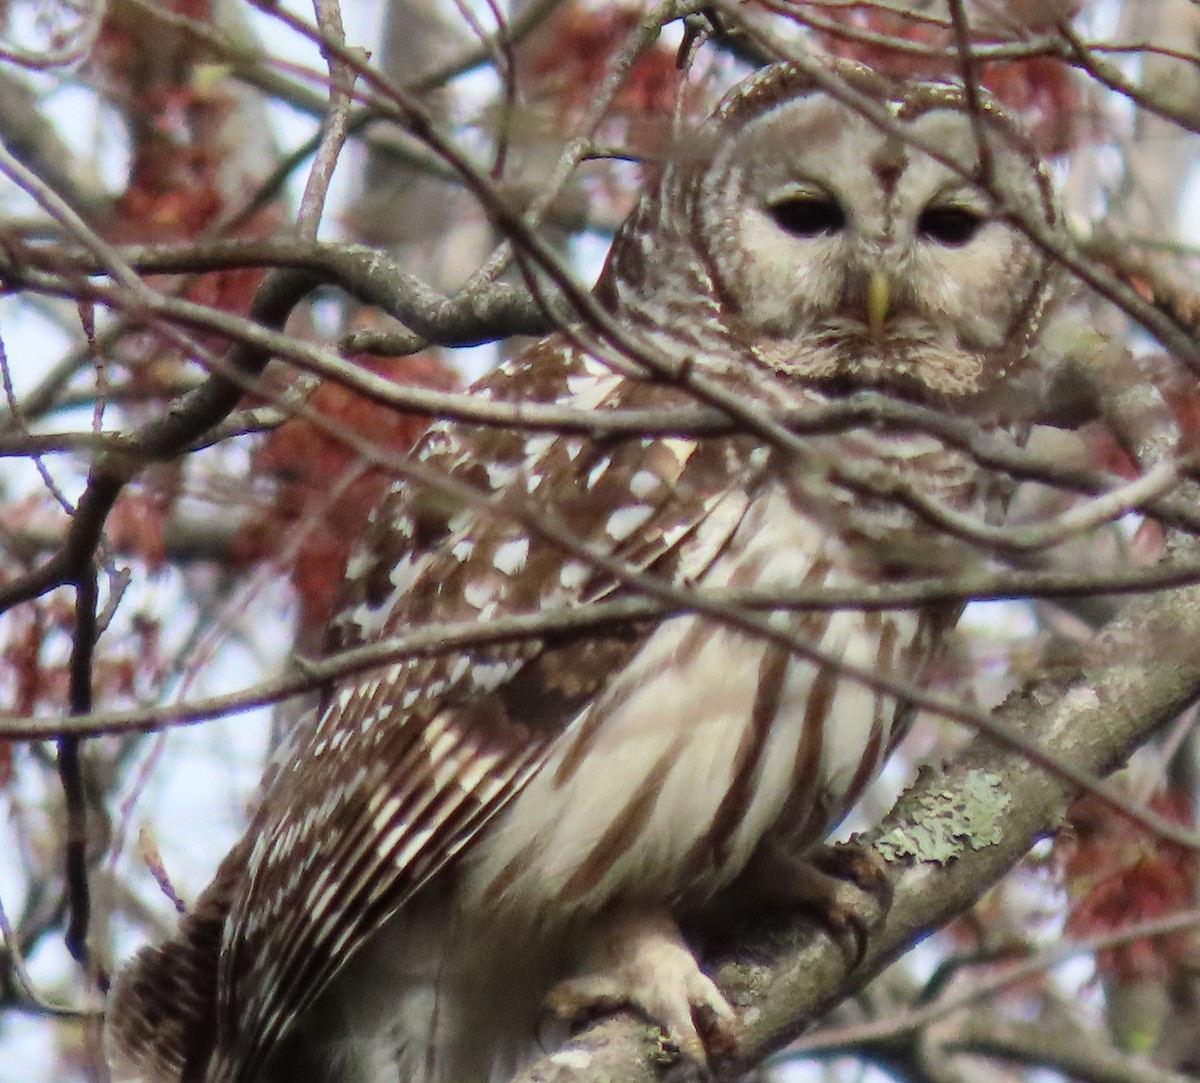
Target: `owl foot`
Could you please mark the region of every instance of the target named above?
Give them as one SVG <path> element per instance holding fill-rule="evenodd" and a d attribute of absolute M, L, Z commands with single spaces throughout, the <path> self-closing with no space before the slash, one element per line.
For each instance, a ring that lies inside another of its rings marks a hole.
<path fill-rule="evenodd" d="M 812 910 L 836 939 L 850 942 L 853 966 L 857 966 L 865 956 L 870 932 L 883 920 L 891 906 L 893 890 L 884 860 L 871 848 L 853 843 L 842 843 L 818 848 L 805 855 L 805 860 L 794 867 L 793 902 Z"/>
<path fill-rule="evenodd" d="M 768 901 L 788 907 L 800 907 L 811 912 L 835 939 L 848 947 L 853 967 L 865 958 L 869 934 L 885 917 L 892 902 L 892 886 L 884 860 L 871 848 L 851 842 L 818 847 L 799 856 L 780 849 L 767 848 L 758 855 L 748 870 L 753 885 Z"/>
<path fill-rule="evenodd" d="M 560 1018 L 574 1024 L 593 1015 L 628 1007 L 637 1010 L 664 1030 L 669 1041 L 684 1055 L 701 1064 L 707 1064 L 707 1051 L 718 1052 L 731 1048 L 738 1017 L 716 985 L 703 973 L 666 910 L 619 911 L 589 936 L 582 975 L 556 983 L 546 998 L 546 1007 Z"/>

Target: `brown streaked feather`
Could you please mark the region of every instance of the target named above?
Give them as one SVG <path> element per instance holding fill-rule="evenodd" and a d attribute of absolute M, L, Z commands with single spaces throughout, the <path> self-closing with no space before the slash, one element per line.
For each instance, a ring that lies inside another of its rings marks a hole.
<path fill-rule="evenodd" d="M 727 862 L 730 841 L 748 806 L 768 740 L 779 710 L 785 674 L 792 661 L 791 653 L 775 645 L 768 645 L 762 655 L 752 709 L 735 757 L 730 785 L 721 799 L 706 833 L 700 837 L 687 859 L 687 863 L 701 869 L 720 867 Z"/>
<path fill-rule="evenodd" d="M 825 810 L 821 804 L 818 789 L 821 776 L 820 766 L 828 719 L 837 684 L 837 674 L 833 667 L 822 665 L 817 667 L 809 692 L 797 753 L 792 771 L 791 797 L 780 816 L 780 822 L 790 826 L 789 834 L 798 839 L 810 838 L 813 834 L 813 824 L 825 822 Z"/>
<path fill-rule="evenodd" d="M 678 746 L 666 750 L 650 770 L 630 801 L 616 811 L 595 845 L 590 849 L 588 861 L 581 865 L 576 874 L 562 884 L 557 893 L 560 900 L 571 900 L 592 891 L 605 875 L 615 856 L 625 851 L 643 830 L 663 782 L 673 767 L 678 754 Z"/>
<path fill-rule="evenodd" d="M 407 662 L 361 677 L 331 697 L 324 714 L 294 739 L 294 762 L 305 763 L 303 776 L 267 793 L 249 832 L 256 839 L 246 883 L 231 904 L 220 968 L 218 1044 L 237 1048 L 238 1080 L 251 1080 L 284 1034 L 358 945 L 452 859 L 478 829 L 505 806 L 539 765 L 549 737 L 560 730 L 645 635 L 627 627 L 599 642 L 524 643 Z M 749 441 L 622 440 L 605 444 L 502 438 L 498 455 L 489 430 L 445 425 L 432 431 L 417 455 L 454 477 L 528 488 L 535 469 L 548 479 L 533 494 L 540 506 L 549 507 L 580 539 L 634 565 L 672 575 L 671 556 L 726 492 L 744 492 L 762 472 Z M 376 514 L 333 641 L 342 647 L 379 633 L 357 631 L 354 622 L 377 612 L 382 635 L 427 620 L 484 619 L 488 603 L 497 615 L 604 597 L 618 585 L 597 572 L 563 578 L 574 558 L 511 520 L 483 517 L 400 488 Z M 558 346 L 550 341 L 525 370 L 497 375 L 485 384 L 492 396 L 551 401 L 562 394 L 581 359 L 565 352 L 561 367 L 547 362 Z M 627 380 L 603 405 L 642 405 L 678 394 L 656 386 Z M 506 544 L 523 550 L 522 568 L 536 566 L 538 577 L 507 575 L 496 566 Z M 495 666 L 506 691 L 481 695 L 472 680 Z M 708 544 L 715 556 L 738 522 L 732 514 Z M 621 493 L 638 471 L 644 472 L 639 497 Z M 471 562 L 454 557 L 457 543 L 471 543 Z M 600 661 L 611 667 L 587 678 L 584 663 Z M 424 740 L 439 725 L 445 726 L 440 743 Z M 481 573 L 480 554 L 490 554 L 494 565 Z M 613 516 L 625 506 L 634 509 L 626 522 Z M 343 777 L 342 763 L 357 764 L 352 777 Z M 393 569 L 411 569 L 407 583 Z"/>

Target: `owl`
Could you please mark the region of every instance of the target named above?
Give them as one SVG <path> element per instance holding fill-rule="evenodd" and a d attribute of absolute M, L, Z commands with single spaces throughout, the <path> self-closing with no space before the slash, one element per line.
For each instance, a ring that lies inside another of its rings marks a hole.
<path fill-rule="evenodd" d="M 115 1081 L 247 1083 L 298 1078 L 326 1083 L 450 1083 L 502 1079 L 537 1054 L 544 1004 L 573 1015 L 591 1006 L 630 1005 L 658 1023 L 688 1056 L 736 1028 L 735 1014 L 681 935 L 722 899 L 753 907 L 804 896 L 813 853 L 884 763 L 912 708 L 860 676 L 866 670 L 919 685 L 958 614 L 954 606 L 878 612 L 844 609 L 791 611 L 777 636 L 701 601 L 665 616 L 454 647 L 388 662 L 338 681 L 277 756 L 251 824 L 169 942 L 142 950 L 114 983 L 105 1036 Z M 616 237 L 594 297 L 637 349 L 620 351 L 586 323 L 548 337 L 480 381 L 474 393 L 493 402 L 559 404 L 590 412 L 714 405 L 731 418 L 720 434 L 646 433 L 599 438 L 439 421 L 418 444 L 411 470 L 380 503 L 350 564 L 330 648 L 350 648 L 445 622 L 475 625 L 656 592 L 843 588 L 925 577 L 964 559 L 964 543 L 935 509 L 991 522 L 1004 504 L 1004 483 L 932 433 L 899 425 L 829 428 L 789 440 L 771 423 L 867 389 L 1012 431 L 1024 425 L 1048 368 L 1048 327 L 1063 307 L 1058 271 L 1018 222 L 1057 232 L 1060 218 L 1045 170 L 1001 109 L 950 84 L 898 82 L 842 61 L 811 70 L 781 62 L 736 86 L 709 118 L 680 135 Z"/>

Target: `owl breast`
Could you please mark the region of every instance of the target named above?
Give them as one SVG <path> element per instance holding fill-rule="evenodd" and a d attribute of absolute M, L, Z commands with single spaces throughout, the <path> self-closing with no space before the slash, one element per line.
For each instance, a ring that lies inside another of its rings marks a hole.
<path fill-rule="evenodd" d="M 544 766 L 481 839 L 464 870 L 464 904 L 495 915 L 497 908 L 538 921 L 589 911 L 629 894 L 624 884 L 674 905 L 699 904 L 737 875 L 768 835 L 800 850 L 822 839 L 877 772 L 910 713 L 895 699 L 845 674 L 838 664 L 906 679 L 918 678 L 946 621 L 944 614 L 903 611 L 878 613 L 843 609 L 793 613 L 787 629 L 812 649 L 812 656 L 697 613 L 660 624 L 625 666 L 557 738 Z M 700 532 L 685 548 L 680 567 L 704 562 L 701 587 L 811 589 L 850 586 L 864 579 L 875 534 L 894 538 L 914 516 L 896 505 L 867 502 L 837 487 L 805 485 L 774 475 L 754 494 L 731 495 L 707 525 L 721 524 L 720 553 L 712 558 L 713 536 Z M 903 475 L 930 454 L 931 440 L 888 440 L 886 458 L 874 447 L 876 461 Z M 884 561 L 895 574 L 896 554 L 889 551 Z"/>

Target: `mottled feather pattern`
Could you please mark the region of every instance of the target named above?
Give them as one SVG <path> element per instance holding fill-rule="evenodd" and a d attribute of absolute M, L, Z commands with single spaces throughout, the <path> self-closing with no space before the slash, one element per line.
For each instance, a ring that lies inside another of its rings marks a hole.
<path fill-rule="evenodd" d="M 791 657 L 764 643 L 704 617 L 679 617 L 656 628 L 630 661 L 553 745 L 545 766 L 503 814 L 473 857 L 466 894 L 484 908 L 538 912 L 536 900 L 552 896 L 562 912 L 604 905 L 620 884 L 652 881 L 676 903 L 701 904 L 743 868 L 760 839 L 777 829 L 804 846 L 822 836 L 872 778 L 908 709 L 855 681 L 840 679 L 836 667 Z M 803 467 L 785 458 L 753 489 L 720 554 L 705 571 L 704 586 L 843 586 L 857 582 L 863 556 L 797 501 Z M 884 614 L 843 611 L 798 615 L 793 626 L 823 654 L 862 668 L 911 677 L 919 675 L 938 637 L 922 630 L 925 623 L 949 624 L 945 612 Z M 905 509 L 889 509 L 889 517 L 907 516 L 912 530 L 917 523 Z M 835 732 L 824 727 L 826 717 L 840 720 Z M 688 544 L 682 544 L 679 561 L 687 562 Z M 702 851 L 724 860 L 699 860 Z"/>
<path fill-rule="evenodd" d="M 536 1048 L 534 1020 L 548 988 L 571 974 L 589 930 L 630 911 L 658 934 L 737 886 L 743 871 L 818 844 L 873 779 L 910 720 L 910 705 L 846 675 L 841 665 L 920 683 L 958 613 L 952 605 L 905 611 L 812 610 L 792 613 L 786 626 L 807 648 L 794 651 L 703 612 L 407 659 L 338 682 L 282 749 L 248 831 L 170 945 L 143 950 L 119 981 L 109 1032 L 119 1079 L 235 1083 L 303 1076 L 325 1083 L 458 1083 L 502 1076 Z M 1011 124 L 989 104 L 979 130 L 963 114 L 963 99 L 946 88 L 894 83 L 852 64 L 829 68 L 963 164 L 958 172 L 912 150 L 821 91 L 810 75 L 782 64 L 746 81 L 709 120 L 681 140 L 618 234 L 595 297 L 676 372 L 693 372 L 759 412 L 817 407 L 863 387 L 972 415 L 987 426 L 1021 431 L 1043 323 L 1054 316 L 1057 284 L 1043 254 L 996 216 L 967 180 L 987 137 L 996 187 L 1058 228 L 1044 173 Z M 797 451 L 750 435 L 590 438 L 438 421 L 415 450 L 414 462 L 470 492 L 402 479 L 380 504 L 350 565 L 330 649 L 375 642 L 435 622 L 484 622 L 637 592 L 593 558 L 611 558 L 675 588 L 844 588 L 935 573 L 976 555 L 917 508 L 921 501 L 994 522 L 1006 501 L 1005 484 L 930 434 L 881 426 L 807 436 Z M 496 402 L 561 404 L 587 410 L 695 405 L 686 377 L 658 381 L 627 358 L 615 369 L 578 344 L 593 328 L 543 340 L 484 379 L 474 392 Z M 968 232 L 945 243 L 921 225 L 926 210 L 949 205 L 967 218 Z M 669 945 L 690 989 L 728 1011 L 680 942 Z M 173 1015 L 155 1004 L 183 986 L 192 994 Z M 691 1029 L 689 992 L 671 1025 Z"/>
<path fill-rule="evenodd" d="M 255 1035 L 261 1054 L 238 1048 L 239 1078 L 247 1078 L 348 954 L 449 859 L 480 826 L 518 792 L 543 759 L 549 738 L 571 715 L 545 718 L 548 734 L 539 734 L 525 711 L 512 718 L 503 691 L 543 645 L 532 642 L 400 662 L 341 685 L 323 711 L 290 741 L 276 786 L 269 788 L 247 835 L 255 841 L 244 866 L 245 882 L 226 923 L 217 1034 Z M 440 424 L 422 441 L 417 460 L 488 492 L 507 486 L 533 493 L 581 540 L 641 568 L 659 561 L 692 532 L 715 499 L 745 487 L 757 470 L 748 441 L 626 440 L 602 445 L 535 434 L 496 444 L 494 431 Z M 475 514 L 402 484 L 381 506 L 353 569 L 336 635 L 339 646 L 402 631 L 424 621 L 480 620 L 601 597 L 613 588 L 612 580 L 510 519 Z M 664 399 L 663 387 L 611 379 L 597 363 L 552 340 L 520 369 L 500 369 L 479 390 L 491 397 L 608 406 Z M 587 673 L 557 649 L 558 672 Z M 709 559 L 725 538 L 709 538 L 702 545 Z M 578 701 L 601 678 L 598 673 L 571 697 Z M 595 384 L 610 388 L 605 400 L 595 401 Z"/>
<path fill-rule="evenodd" d="M 592 640 L 540 655 L 539 644 L 460 654 L 395 667 L 381 678 L 357 685 L 326 713 L 302 757 L 316 808 L 309 812 L 293 793 L 251 858 L 252 884 L 259 879 L 277 894 L 260 899 L 252 886 L 241 907 L 256 920 L 240 924 L 235 910 L 224 964 L 265 1001 L 238 1002 L 228 1018 L 244 1027 L 246 1018 L 279 1018 L 275 1001 L 307 1006 L 292 990 L 319 989 L 336 964 L 462 846 L 487 819 L 515 800 L 472 860 L 461 905 L 487 913 L 509 907 L 545 921 L 544 899 L 555 900 L 563 920 L 577 908 L 594 909 L 612 895 L 610 880 L 636 880 L 640 874 L 676 882 L 675 897 L 703 901 L 732 877 L 774 819 L 810 826 L 804 844 L 819 838 L 873 774 L 893 734 L 895 703 L 798 660 L 784 667 L 774 712 L 758 711 L 762 742 L 741 754 L 741 786 L 721 783 L 723 764 L 736 762 L 741 719 L 753 716 L 754 679 L 759 667 L 763 645 L 700 618 L 681 618 L 652 632 L 625 636 L 603 671 L 586 668 Z M 552 463 L 557 491 L 544 496 L 578 536 L 642 567 L 715 586 L 837 582 L 831 566 L 813 576 L 811 554 L 829 552 L 829 532 L 795 509 L 761 453 L 730 457 L 731 441 L 662 442 L 657 487 L 639 488 L 640 500 L 670 495 L 661 508 L 627 502 L 632 477 L 621 451 L 645 474 L 656 459 L 643 439 L 613 448 L 586 447 L 573 476 Z M 424 619 L 462 619 L 554 605 L 612 588 L 579 561 L 514 526 L 489 520 L 465 527 L 479 553 L 497 553 L 518 538 L 541 561 L 541 592 L 515 600 L 504 589 L 515 572 L 475 563 L 478 594 L 454 580 L 458 560 L 435 556 L 413 583 L 437 583 L 454 608 L 434 603 Z M 917 618 L 838 613 L 799 620 L 818 648 L 866 668 L 879 663 L 878 638 L 902 655 L 916 633 Z M 554 701 L 555 712 L 526 710 L 552 671 L 591 680 Z M 821 712 L 844 719 L 836 741 L 816 742 Z M 370 721 L 382 702 L 409 711 L 401 726 Z M 654 720 L 689 722 L 706 714 L 711 734 L 657 727 Z M 571 721 L 570 704 L 583 701 L 611 671 L 621 675 Z M 342 743 L 327 776 L 311 767 L 334 737 Z M 606 746 L 588 746 L 588 735 L 601 734 L 618 752 L 622 796 Z M 632 507 L 645 531 L 627 534 L 617 514 Z M 746 546 L 723 566 L 720 557 L 741 528 Z M 834 686 L 830 701 L 809 707 L 809 689 Z M 378 765 L 348 779 L 340 772 L 343 761 Z M 406 608 L 396 605 L 384 630 L 404 628 Z M 732 851 L 732 861 L 701 860 L 705 848 Z M 533 661 L 538 680 L 522 685 L 517 668 Z M 541 792 L 547 786 L 574 795 L 566 807 Z M 691 693 L 684 703 L 658 701 L 667 690 Z M 368 758 L 349 742 L 378 742 Z M 305 868 L 342 871 L 313 876 L 297 884 Z M 920 659 L 887 671 L 916 674 Z M 279 980 L 297 955 L 303 970 Z M 688 658 L 687 637 L 707 639 Z M 325 930 L 312 928 L 327 912 L 335 919 Z M 722 819 L 729 837 L 708 833 Z M 271 875 L 275 867 L 288 869 L 289 882 Z M 710 794 L 716 808 L 688 798 Z M 478 460 L 455 449 L 463 467 Z M 438 552 L 453 554 L 457 533 Z M 511 749 L 493 746 L 511 734 Z M 787 820 L 778 813 L 788 793 Z"/>

